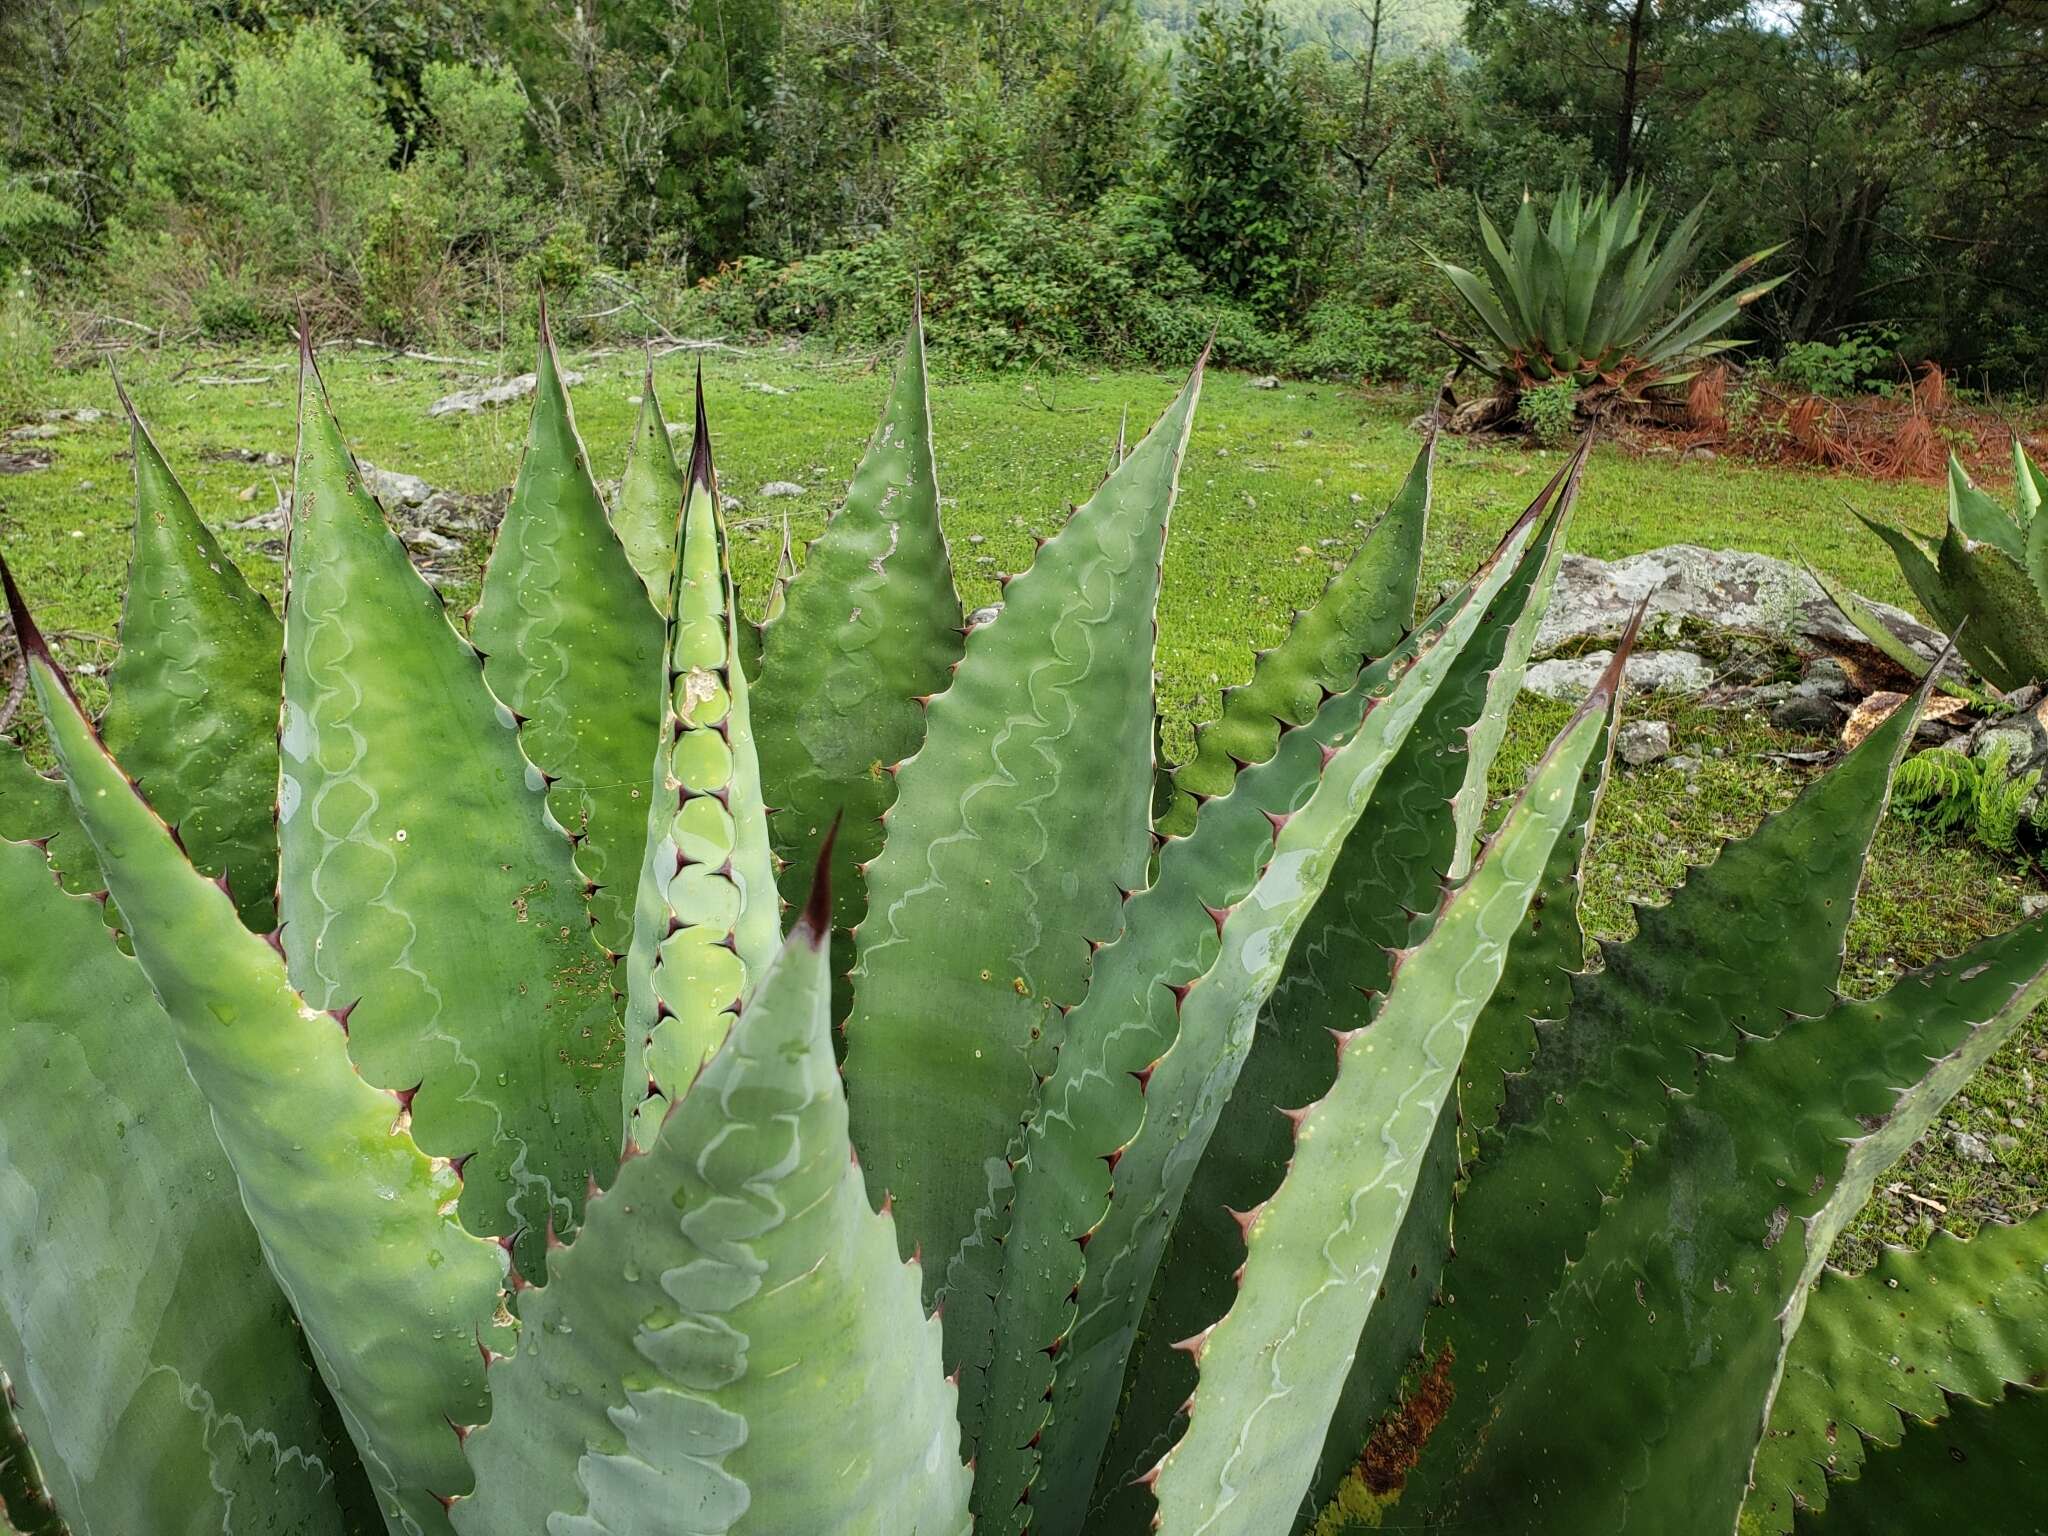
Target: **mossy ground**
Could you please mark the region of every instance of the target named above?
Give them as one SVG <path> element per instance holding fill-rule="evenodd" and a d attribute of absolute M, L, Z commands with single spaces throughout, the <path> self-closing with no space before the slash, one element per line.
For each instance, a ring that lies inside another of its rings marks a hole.
<path fill-rule="evenodd" d="M 1391 494 L 1414 457 L 1416 399 L 1295 383 L 1259 390 L 1246 376 L 1221 372 L 1209 378 L 1188 454 L 1167 562 L 1159 657 L 1169 750 L 1182 750 L 1221 686 L 1248 674 L 1251 649 L 1275 643 Z M 1106 470 L 1123 408 L 1139 434 L 1180 383 L 1167 374 L 953 377 L 935 357 L 932 402 L 947 530 L 969 607 L 997 599 L 997 572 L 1014 571 Z M 1596 448 L 1570 547 L 1606 558 L 1678 541 L 1810 559 L 1869 596 L 1912 606 L 1890 558 L 1847 514 L 1848 505 L 1933 531 L 1941 526 L 1940 496 L 1926 488 L 1730 462 L 1640 458 Z M 887 365 L 760 351 L 705 357 L 706 386 L 724 489 L 737 496 L 735 564 L 750 605 L 759 605 L 787 514 L 798 545 L 818 532 L 870 434 L 887 384 Z M 1820 743 L 1787 737 L 1760 717 L 1635 699 L 1628 714 L 1670 720 L 1679 751 L 1699 768 L 1619 769 L 1603 805 L 1585 887 L 1588 928 L 1606 938 L 1633 931 L 1632 902 L 1648 902 L 1792 795 L 1813 770 L 1772 754 Z M 55 450 L 50 469 L 0 479 L 0 543 L 64 652 L 89 666 L 111 659 L 131 518 L 125 441 L 108 378 L 90 370 L 60 376 L 50 407 L 99 406 L 108 418 L 31 446 Z M 2037 1021 L 1977 1079 L 1844 1239 L 1843 1259 L 1866 1262 L 1874 1245 L 2037 1209 L 2048 1181 L 2048 1035 Z M 273 472 L 203 456 L 209 448 L 293 452 L 295 369 L 283 352 L 236 358 L 171 354 L 128 359 L 123 376 L 204 517 L 218 526 L 270 505 Z M 2036 878 L 2011 862 L 1886 821 L 1849 941 L 1847 989 L 1873 991 L 1908 969 L 2013 922 Z M 489 493 L 512 479 L 525 432 L 523 407 L 429 420 L 428 402 L 489 375 L 334 347 L 321 360 L 339 415 L 363 457 L 456 490 Z M 1424 590 L 1472 566 L 1560 461 L 1557 454 L 1452 439 L 1441 450 Z M 567 359 L 587 376 L 574 393 L 579 423 L 601 479 L 619 473 L 642 373 L 637 354 Z M 1495 787 L 1510 790 L 1568 711 L 1527 698 L 1516 709 Z M 670 419 L 686 420 L 694 357 L 676 352 L 656 365 Z M 275 597 L 280 572 L 252 535 L 228 536 L 254 581 Z M 1957 1151 L 1956 1132 L 1971 1132 L 1997 1159 L 1986 1165 Z M 806 485 L 803 497 L 764 500 L 759 487 L 777 479 Z"/>

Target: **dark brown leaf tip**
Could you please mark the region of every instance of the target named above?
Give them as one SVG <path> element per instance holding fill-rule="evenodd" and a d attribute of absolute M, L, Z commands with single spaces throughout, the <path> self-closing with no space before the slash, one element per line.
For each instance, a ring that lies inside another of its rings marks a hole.
<path fill-rule="evenodd" d="M 4 555 L 0 555 L 0 586 L 4 586 L 5 599 L 9 617 L 19 646 L 24 655 L 40 659 L 54 671 L 60 671 L 46 641 L 31 615 Z"/>
<path fill-rule="evenodd" d="M 798 927 L 816 948 L 828 941 L 832 925 L 831 860 L 844 811 L 836 814 L 819 848 L 812 885 Z"/>
<path fill-rule="evenodd" d="M 1615 647 L 1612 657 L 1581 708 L 1582 716 L 1606 707 L 1611 703 L 1621 686 L 1627 662 L 1639 637 L 1646 616 L 1649 599 L 1647 595 L 1634 612 Z"/>
<path fill-rule="evenodd" d="M 701 359 L 697 364 L 695 386 L 695 417 L 692 449 L 688 470 L 688 484 L 691 489 L 703 489 L 715 498 L 717 494 L 715 469 L 713 461 L 703 386 Z"/>

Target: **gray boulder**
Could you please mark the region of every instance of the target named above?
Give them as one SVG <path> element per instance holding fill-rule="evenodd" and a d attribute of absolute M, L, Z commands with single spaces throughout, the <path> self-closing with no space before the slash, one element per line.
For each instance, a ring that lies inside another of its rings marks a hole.
<path fill-rule="evenodd" d="M 1676 544 L 1611 562 L 1568 553 L 1561 564 L 1554 594 L 1536 638 L 1534 655 L 1547 655 L 1577 639 L 1617 639 L 1639 604 L 1648 598 L 1645 637 L 1677 638 L 1689 621 L 1705 629 L 1760 635 L 1806 652 L 1869 648 L 1868 644 L 1803 569 L 1791 563 L 1748 552 Z M 1940 653 L 1944 638 L 1903 610 L 1880 603 L 1872 604 L 1889 628 L 1930 661 Z"/>
<path fill-rule="evenodd" d="M 476 389 L 455 392 L 435 400 L 426 410 L 430 419 L 452 414 L 473 414 L 488 408 L 515 402 L 531 395 L 537 386 L 537 374 L 527 373 L 514 378 Z M 583 374 L 565 369 L 560 375 L 566 387 L 582 382 Z"/>

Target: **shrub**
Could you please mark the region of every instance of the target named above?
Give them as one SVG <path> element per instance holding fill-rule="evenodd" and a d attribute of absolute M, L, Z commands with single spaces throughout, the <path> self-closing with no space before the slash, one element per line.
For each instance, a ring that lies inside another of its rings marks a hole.
<path fill-rule="evenodd" d="M 1404 305 L 1370 303 L 1347 297 L 1329 297 L 1315 303 L 1302 320 L 1302 337 L 1288 349 L 1285 365 L 1288 372 L 1304 377 L 1393 382 L 1427 373 L 1441 353 L 1428 328 L 1412 318 Z"/>
<path fill-rule="evenodd" d="M 1524 389 L 1517 400 L 1517 415 L 1537 440 L 1546 445 L 1555 446 L 1569 440 L 1575 430 L 1579 391 L 1575 379 L 1561 378 L 1542 385 Z"/>
<path fill-rule="evenodd" d="M 279 40 L 239 33 L 227 58 L 218 60 L 189 44 L 181 48 L 165 79 L 130 111 L 127 127 L 135 146 L 135 194 L 122 232 L 110 238 L 107 268 L 111 284 L 158 300 L 154 314 L 191 315 L 208 328 L 263 323 L 292 309 L 295 295 L 313 289 L 327 306 L 354 300 L 354 269 L 370 221 L 387 206 L 395 141 L 367 60 L 351 54 L 340 32 L 314 21 Z"/>
<path fill-rule="evenodd" d="M 1780 381 L 1806 393 L 1841 397 L 1874 390 L 1896 382 L 1900 363 L 1894 347 L 1896 333 L 1852 332 L 1833 344 L 1817 341 L 1790 343 L 1769 370 Z"/>
<path fill-rule="evenodd" d="M 394 189 L 385 206 L 369 222 L 360 259 L 363 313 L 370 326 L 388 339 L 401 342 L 438 333 L 446 317 L 444 304 L 449 273 L 447 235 L 417 184 L 406 178 Z"/>
<path fill-rule="evenodd" d="M 1167 195 L 1180 252 L 1223 292 L 1271 322 L 1295 311 L 1309 254 L 1307 235 L 1323 218 L 1304 101 L 1284 59 L 1284 34 L 1263 0 L 1250 0 L 1231 14 L 1205 7 L 1179 59 L 1176 94 L 1167 125 Z"/>

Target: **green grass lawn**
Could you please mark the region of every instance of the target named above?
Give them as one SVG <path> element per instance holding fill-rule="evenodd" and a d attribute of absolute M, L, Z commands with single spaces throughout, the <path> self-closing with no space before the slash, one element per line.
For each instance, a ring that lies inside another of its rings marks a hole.
<path fill-rule="evenodd" d="M 1348 552 L 1413 461 L 1415 401 L 1295 382 L 1261 391 L 1244 375 L 1210 377 L 1189 449 L 1166 567 L 1159 660 L 1170 750 L 1182 750 L 1221 686 L 1248 675 L 1251 649 L 1273 644 Z M 935 357 L 932 404 L 947 528 L 969 606 L 995 600 L 997 575 L 1029 564 L 1033 535 L 1049 533 L 1105 472 L 1124 408 L 1137 435 L 1180 383 L 1164 373 L 954 378 Z M 1870 596 L 1911 606 L 1890 558 L 1847 514 L 1849 505 L 1933 530 L 1942 524 L 1939 492 L 1798 470 L 1629 456 L 1603 447 L 1594 452 L 1570 547 L 1606 558 L 1678 541 L 1810 558 Z M 750 605 L 759 605 L 787 510 L 798 545 L 819 531 L 871 432 L 887 383 L 887 366 L 766 352 L 706 357 L 706 388 L 724 489 L 737 497 L 735 563 Z M 1694 777 L 1664 766 L 1619 773 L 1604 803 L 1586 886 L 1589 926 L 1603 937 L 1628 933 L 1632 913 L 1796 791 L 1804 773 L 1761 755 L 1796 743 L 1757 719 L 1649 701 L 1629 712 L 1672 720 L 1681 751 L 1704 758 Z M 47 406 L 100 406 L 109 418 L 30 446 L 55 450 L 50 469 L 0 479 L 0 540 L 41 617 L 73 660 L 96 666 L 111 658 L 131 516 L 123 429 L 104 373 L 61 374 Z M 1916 1152 L 1845 1242 L 1852 1261 L 1879 1238 L 1919 1240 L 1937 1223 L 1968 1230 L 1986 1215 L 2020 1215 L 2041 1205 L 2048 1140 L 2040 1130 L 2048 1040 L 2036 1024 L 1950 1110 L 1950 1125 L 2003 1147 L 1994 1166 L 1958 1158 L 1944 1129 Z M 217 526 L 269 506 L 273 471 L 201 457 L 209 448 L 293 452 L 295 363 L 280 354 L 137 357 L 123 364 L 127 385 L 204 516 Z M 1849 942 L 1848 987 L 1866 991 L 2014 920 L 2032 879 L 2011 863 L 1887 823 Z M 485 493 L 510 483 L 524 436 L 524 408 L 429 420 L 429 401 L 489 376 L 336 347 L 321 362 L 342 421 L 362 457 L 455 489 Z M 1480 559 L 1559 461 L 1559 455 L 1453 439 L 1440 452 L 1424 590 Z M 637 355 L 566 360 L 587 375 L 575 393 L 579 423 L 601 478 L 619 473 L 642 373 Z M 1526 699 L 1517 711 L 1495 787 L 1511 788 L 1566 711 Z M 686 419 L 693 357 L 674 353 L 657 364 L 658 384 L 671 419 Z M 280 569 L 251 536 L 229 535 L 253 580 L 275 598 Z M 756 494 L 771 479 L 808 485 L 803 498 L 767 501 Z"/>

